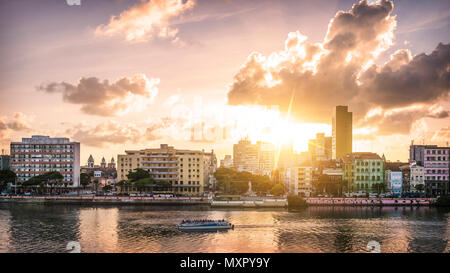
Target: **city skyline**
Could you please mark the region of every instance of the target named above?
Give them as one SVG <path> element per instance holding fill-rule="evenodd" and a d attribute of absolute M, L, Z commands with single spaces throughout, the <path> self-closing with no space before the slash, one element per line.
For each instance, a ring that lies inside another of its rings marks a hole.
<path fill-rule="evenodd" d="M 9 143 L 34 135 L 65 137 L 81 143 L 81 164 L 85 163 L 91 153 L 97 161 L 103 156 L 108 159 L 124 151 L 158 147 L 161 142 L 188 149 L 209 151 L 213 148 L 219 160 L 232 153 L 232 146 L 247 135 L 252 142 L 293 143 L 297 152 L 308 150 L 308 140 L 315 138 L 317 133 L 332 136 L 331 119 L 334 105 L 347 105 L 354 116 L 353 151 L 383 153 L 389 161 L 408 161 L 408 147 L 411 142 L 445 146 L 449 139 L 449 87 L 442 69 L 449 65 L 449 42 L 441 37 L 449 37 L 448 21 L 450 8 L 446 1 L 435 1 L 432 7 L 420 2 L 386 1 L 338 1 L 334 2 L 286 1 L 275 3 L 267 1 L 228 2 L 216 1 L 129 1 L 85 1 L 79 6 L 67 6 L 64 1 L 40 4 L 11 1 L 2 3 L 1 18 L 6 41 L 2 49 L 0 105 L 0 149 L 9 149 Z M 376 37 L 362 37 L 367 29 L 354 27 L 354 47 L 343 49 L 337 38 L 341 34 L 343 16 L 371 23 Z M 134 11 L 144 11 L 141 19 L 149 23 L 147 27 L 140 27 L 130 15 Z M 404 76 L 407 72 L 416 73 L 417 87 L 407 85 L 414 81 Z M 354 78 L 336 72 L 360 73 L 357 86 Z M 371 17 L 363 10 L 369 10 L 382 17 Z M 336 68 L 326 65 L 332 57 Z M 23 26 L 34 21 L 32 30 Z M 54 23 L 63 20 L 68 24 L 59 26 Z M 337 77 L 319 78 L 325 74 Z M 389 79 L 383 72 L 391 71 Z M 301 70 L 295 69 L 294 64 L 301 66 Z"/>

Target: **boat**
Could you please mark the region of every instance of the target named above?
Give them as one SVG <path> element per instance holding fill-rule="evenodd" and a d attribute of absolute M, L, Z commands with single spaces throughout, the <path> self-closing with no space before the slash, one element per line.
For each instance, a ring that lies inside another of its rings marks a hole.
<path fill-rule="evenodd" d="M 223 230 L 234 229 L 234 225 L 224 220 L 183 220 L 179 225 L 178 223 L 177 228 L 181 230 Z"/>

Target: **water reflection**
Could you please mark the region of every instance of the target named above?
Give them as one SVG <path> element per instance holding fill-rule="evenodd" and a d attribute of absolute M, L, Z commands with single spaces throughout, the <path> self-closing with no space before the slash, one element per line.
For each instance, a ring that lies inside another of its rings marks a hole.
<path fill-rule="evenodd" d="M 449 252 L 449 211 L 440 211 L 433 208 L 343 207 L 314 207 L 294 212 L 283 210 L 243 210 L 211 209 L 207 207 L 159 207 L 155 206 L 105 207 L 52 206 L 11 204 L 0 204 L 0 252 L 65 252 L 65 246 L 70 241 L 79 241 L 83 252 L 365 252 L 367 243 L 373 240 L 381 243 L 382 252 Z M 224 232 L 184 232 L 176 229 L 175 225 L 184 219 L 196 218 L 226 219 L 235 225 L 235 229 Z"/>
<path fill-rule="evenodd" d="M 32 252 L 38 250 L 41 252 L 64 252 L 67 242 L 78 240 L 78 209 L 73 207 L 55 206 L 44 206 L 33 204 L 16 205 L 8 204 L 0 207 L 2 222 L 3 222 L 3 215 L 9 213 L 8 225 L 6 227 L 3 223 L 0 227 L 0 237 L 6 237 L 7 241 L 7 252 Z"/>
<path fill-rule="evenodd" d="M 78 215 L 79 219 L 79 242 L 84 252 L 117 252 L 118 242 L 117 225 L 119 216 L 119 212 L 118 208 L 103 209 L 95 208 L 86 208 L 79 211 Z"/>

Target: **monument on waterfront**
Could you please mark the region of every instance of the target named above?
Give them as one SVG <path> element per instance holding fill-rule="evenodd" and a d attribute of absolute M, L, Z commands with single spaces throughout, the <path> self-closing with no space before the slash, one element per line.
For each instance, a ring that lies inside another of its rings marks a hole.
<path fill-rule="evenodd" d="M 256 196 L 256 195 L 252 190 L 252 185 L 250 180 L 248 183 L 248 190 L 245 195 L 250 196 Z"/>

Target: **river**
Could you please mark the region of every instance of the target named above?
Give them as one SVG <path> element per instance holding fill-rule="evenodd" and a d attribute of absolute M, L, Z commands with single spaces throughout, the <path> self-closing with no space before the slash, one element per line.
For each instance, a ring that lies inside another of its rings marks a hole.
<path fill-rule="evenodd" d="M 78 242 L 82 252 L 270 252 L 367 252 L 366 247 L 369 242 L 374 241 L 379 243 L 381 252 L 450 252 L 450 210 L 439 210 L 435 208 L 418 207 L 312 207 L 294 212 L 283 209 L 212 209 L 208 207 L 152 206 L 120 206 L 86 207 L 74 205 L 52 205 L 0 203 L 0 252 L 67 252 L 66 247 L 69 242 Z M 235 225 L 235 229 L 221 232 L 185 232 L 177 230 L 175 225 L 183 219 L 226 219 Z"/>

